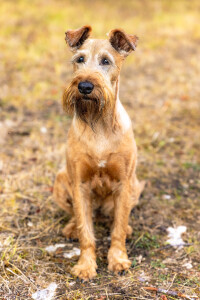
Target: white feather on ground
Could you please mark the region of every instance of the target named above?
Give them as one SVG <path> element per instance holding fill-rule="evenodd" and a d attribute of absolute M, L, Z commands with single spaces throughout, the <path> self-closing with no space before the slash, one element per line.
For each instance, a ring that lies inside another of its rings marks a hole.
<path fill-rule="evenodd" d="M 53 282 L 53 283 L 50 284 L 46 289 L 40 290 L 36 292 L 33 295 L 32 293 L 32 298 L 36 300 L 50 300 L 54 297 L 57 286 L 57 284 Z"/>
<path fill-rule="evenodd" d="M 63 254 L 64 258 L 71 258 L 75 256 L 79 256 L 80 254 L 80 249 L 74 247 L 71 251 L 67 252 L 66 252 Z"/>
<path fill-rule="evenodd" d="M 75 247 L 71 250 L 67 250 L 69 251 L 63 253 L 63 257 L 66 258 L 71 258 L 75 256 L 79 256 L 80 254 L 80 249 Z M 63 248 L 67 245 L 65 244 L 57 244 L 53 245 L 50 245 L 45 248 L 45 249 L 48 253 L 53 254 L 53 253 L 57 251 L 56 250 L 60 248 Z"/>
<path fill-rule="evenodd" d="M 46 247 L 45 250 L 50 253 L 56 252 L 55 251 L 59 248 L 63 248 L 67 245 L 65 244 L 54 244 L 56 245 L 51 245 Z"/>
<path fill-rule="evenodd" d="M 181 236 L 185 231 L 186 233 L 186 226 L 179 226 L 174 228 L 170 227 L 167 228 L 169 240 L 168 238 L 167 243 L 174 247 L 180 247 L 178 248 L 184 247 L 182 246 L 186 243 L 182 240 Z"/>

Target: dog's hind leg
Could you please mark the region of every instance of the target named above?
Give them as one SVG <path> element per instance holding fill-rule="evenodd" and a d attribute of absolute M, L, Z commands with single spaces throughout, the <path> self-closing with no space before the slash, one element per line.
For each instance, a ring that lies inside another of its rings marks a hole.
<path fill-rule="evenodd" d="M 63 235 L 67 237 L 68 238 L 77 238 L 76 227 L 75 217 L 74 216 L 72 204 L 72 195 L 71 186 L 68 177 L 66 169 L 61 169 L 63 170 L 59 171 L 57 175 L 55 180 L 53 192 L 54 200 L 62 209 L 66 211 L 69 216 L 71 216 L 71 218 L 67 225 L 66 225 L 62 231 Z"/>
<path fill-rule="evenodd" d="M 132 186 L 132 208 L 136 205 L 138 204 L 139 200 L 139 198 L 141 194 L 144 189 L 146 182 L 145 180 L 144 180 L 140 182 L 137 178 L 135 174 L 134 176 Z"/>
<path fill-rule="evenodd" d="M 146 182 L 145 180 L 144 182 L 144 180 L 140 182 L 135 175 L 133 179 L 132 194 L 132 205 L 131 209 L 132 209 L 138 204 L 139 200 L 139 198 L 141 194 L 144 189 Z M 127 231 L 127 235 L 129 236 L 131 235 L 133 230 L 131 226 L 129 225 L 128 224 Z"/>

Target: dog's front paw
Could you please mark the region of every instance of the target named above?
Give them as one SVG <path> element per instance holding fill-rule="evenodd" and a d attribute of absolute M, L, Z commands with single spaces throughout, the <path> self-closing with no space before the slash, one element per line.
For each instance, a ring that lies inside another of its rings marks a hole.
<path fill-rule="evenodd" d="M 94 278 L 97 275 L 96 270 L 97 266 L 95 261 L 93 262 L 92 260 L 89 264 L 87 260 L 86 262 L 82 263 L 77 262 L 79 263 L 78 264 L 74 266 L 72 270 L 72 274 L 81 279 L 85 281 L 87 281 Z"/>
<path fill-rule="evenodd" d="M 113 273 L 117 273 L 121 271 L 126 270 L 131 266 L 131 261 L 129 260 L 126 252 L 119 249 L 120 248 L 113 247 L 111 248 L 110 249 L 108 255 L 108 268 L 109 270 L 115 272 Z"/>

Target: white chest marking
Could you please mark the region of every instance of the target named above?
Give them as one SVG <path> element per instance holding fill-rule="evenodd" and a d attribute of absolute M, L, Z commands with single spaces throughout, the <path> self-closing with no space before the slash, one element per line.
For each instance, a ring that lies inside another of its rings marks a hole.
<path fill-rule="evenodd" d="M 103 166 L 104 168 L 106 164 L 106 160 L 100 160 L 98 164 L 98 166 L 102 168 Z"/>

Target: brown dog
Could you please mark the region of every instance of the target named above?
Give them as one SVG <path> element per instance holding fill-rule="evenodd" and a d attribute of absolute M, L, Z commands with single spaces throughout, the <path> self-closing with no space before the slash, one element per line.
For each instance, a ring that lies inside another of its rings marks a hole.
<path fill-rule="evenodd" d="M 129 268 L 131 263 L 127 256 L 125 242 L 127 234 L 131 234 L 132 230 L 128 223 L 130 211 L 137 204 L 139 196 L 144 186 L 144 182 L 139 183 L 135 175 L 137 156 L 137 150 L 132 130 L 131 121 L 120 101 L 118 94 L 120 69 L 125 57 L 136 48 L 137 36 L 126 34 L 123 30 L 117 29 L 111 31 L 108 39 L 88 39 L 91 31 L 91 26 L 85 26 L 76 30 L 70 30 L 66 32 L 66 41 L 74 54 L 72 61 L 74 68 L 74 77 L 64 93 L 63 100 L 63 107 L 69 113 L 73 114 L 73 120 L 68 134 L 66 158 L 66 168 L 60 171 L 57 176 L 54 187 L 54 197 L 59 206 L 72 216 L 62 233 L 67 237 L 79 237 L 81 253 L 78 263 L 73 268 L 72 273 L 85 281 L 96 276 L 96 267 L 95 242 L 92 219 L 94 210 L 99 207 L 105 215 L 113 216 L 114 220 L 112 225 L 111 244 L 108 254 L 108 269 L 115 272 L 121 271 Z"/>

